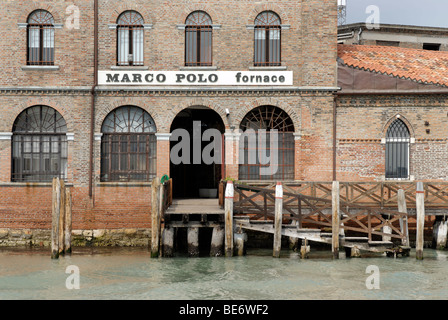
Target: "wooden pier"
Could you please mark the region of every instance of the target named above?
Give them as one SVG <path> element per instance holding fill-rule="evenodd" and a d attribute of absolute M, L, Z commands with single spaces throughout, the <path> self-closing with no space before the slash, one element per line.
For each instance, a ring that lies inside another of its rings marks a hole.
<path fill-rule="evenodd" d="M 329 244 L 334 258 L 339 259 L 339 250 L 344 250 L 353 257 L 360 256 L 360 252 L 368 252 L 383 253 L 389 256 L 409 256 L 410 247 L 408 222 L 411 215 L 415 216 L 417 222 L 416 249 L 418 259 L 423 259 L 423 231 L 425 220 L 425 209 L 436 212 L 446 212 L 448 201 L 445 197 L 448 185 L 415 183 L 415 185 L 395 183 L 372 183 L 373 187 L 366 183 L 303 183 L 259 185 L 224 182 L 220 185 L 219 199 L 171 199 L 172 180 L 159 185 L 158 194 L 152 199 L 159 199 L 159 203 L 153 207 L 153 221 L 160 221 L 159 227 L 153 225 L 153 239 L 159 231 L 160 242 L 154 243 L 153 256 L 172 256 L 173 229 L 184 228 L 188 229 L 188 251 L 192 257 L 197 255 L 198 238 L 199 228 L 213 228 L 210 255 L 222 255 L 229 256 L 245 254 L 246 231 L 255 231 L 274 235 L 273 256 L 278 258 L 281 248 L 281 237 L 287 237 L 292 241 L 302 240 L 301 257 L 307 257 L 313 243 Z"/>

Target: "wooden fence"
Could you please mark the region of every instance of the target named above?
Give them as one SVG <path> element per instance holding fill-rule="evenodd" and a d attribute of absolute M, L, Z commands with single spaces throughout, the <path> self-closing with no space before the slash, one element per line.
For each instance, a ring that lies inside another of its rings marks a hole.
<path fill-rule="evenodd" d="M 406 202 L 408 203 L 408 208 L 415 208 L 416 198 L 416 182 L 411 182 L 387 181 L 385 182 L 340 182 L 340 200 L 350 206 L 366 206 L 374 208 L 396 208 L 398 201 L 398 190 L 404 190 Z M 285 191 L 294 194 L 299 194 L 318 199 L 326 199 L 331 200 L 332 182 L 298 182 L 288 183 L 286 182 L 282 184 Z M 423 182 L 425 207 L 429 209 L 437 209 L 448 208 L 448 182 Z M 275 183 L 259 183 L 250 183 L 238 184 L 242 190 L 245 188 L 255 190 L 256 188 L 271 189 L 275 188 Z M 223 206 L 223 191 L 225 188 L 225 181 L 220 187 L 220 205 Z"/>

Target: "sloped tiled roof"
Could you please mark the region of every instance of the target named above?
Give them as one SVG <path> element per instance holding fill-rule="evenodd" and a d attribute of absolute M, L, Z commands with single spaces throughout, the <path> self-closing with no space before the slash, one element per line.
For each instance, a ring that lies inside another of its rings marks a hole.
<path fill-rule="evenodd" d="M 448 86 L 448 52 L 403 48 L 399 47 L 381 46 L 357 45 L 348 45 L 338 44 L 338 56 L 340 60 L 345 65 L 367 71 L 385 74 L 403 79 L 407 79 L 427 84 L 432 84 Z"/>

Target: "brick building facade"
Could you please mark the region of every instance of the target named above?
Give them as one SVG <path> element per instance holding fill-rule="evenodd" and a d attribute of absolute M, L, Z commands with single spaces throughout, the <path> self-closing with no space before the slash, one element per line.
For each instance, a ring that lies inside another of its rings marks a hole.
<path fill-rule="evenodd" d="M 252 171 L 239 165 L 239 130 L 249 123 L 248 117 L 263 113 L 257 120 L 271 130 L 269 121 L 284 127 L 289 141 L 288 161 L 282 169 L 283 175 L 270 180 L 327 181 L 378 181 L 386 179 L 387 138 L 388 128 L 398 116 L 408 127 L 410 152 L 406 155 L 409 165 L 399 179 L 446 180 L 448 153 L 446 131 L 447 84 L 436 74 L 437 81 L 425 84 L 421 79 L 380 72 L 348 63 L 349 53 L 337 45 L 337 4 L 335 0 L 226 1 L 148 1 L 80 0 L 73 4 L 57 1 L 6 1 L 0 10 L 6 18 L 1 20 L 0 60 L 3 76 L 0 81 L 0 230 L 49 230 L 51 226 L 51 176 L 60 175 L 73 192 L 73 230 L 127 230 L 127 235 L 150 228 L 151 196 L 151 180 L 166 175 L 171 176 L 180 196 L 196 196 L 202 179 L 214 187 L 221 178 L 247 179 Z M 107 84 L 98 82 L 99 75 L 164 73 L 171 71 L 186 75 L 190 73 L 219 74 L 228 71 L 252 74 L 292 74 L 291 84 L 283 85 L 195 85 Z M 173 143 L 170 139 L 174 130 L 187 126 L 190 131 L 197 120 L 219 130 L 224 138 L 224 164 L 211 169 L 203 164 L 174 166 L 170 158 Z"/>
<path fill-rule="evenodd" d="M 213 110 L 213 116 L 221 121 L 221 132 L 225 138 L 225 176 L 238 179 L 239 170 L 237 162 L 238 139 L 236 134 L 245 116 L 256 108 L 269 108 L 285 112 L 293 124 L 293 172 L 288 179 L 305 180 L 332 180 L 332 111 L 337 82 L 336 56 L 337 52 L 337 8 L 334 0 L 238 2 L 216 1 L 98 1 L 95 11 L 95 1 L 82 0 L 69 5 L 64 2 L 47 1 L 5 2 L 1 10 L 6 18 L 0 22 L 3 32 L 0 55 L 3 74 L 0 85 L 1 116 L 0 125 L 0 228 L 49 229 L 51 224 L 51 188 L 49 168 L 56 169 L 73 191 L 73 230 L 109 229 L 144 229 L 150 227 L 151 198 L 151 178 L 172 174 L 170 162 L 170 137 L 173 122 L 183 110 L 201 116 L 201 110 Z M 149 160 L 154 171 L 144 179 L 112 179 L 101 171 L 106 162 L 102 146 L 106 138 L 103 126 L 107 117 L 116 111 L 114 120 L 125 112 L 134 112 L 133 107 L 149 115 L 152 122 L 151 139 L 155 139 L 151 152 L 156 157 Z M 205 72 L 235 71 L 248 72 L 293 72 L 292 85 L 284 86 L 145 86 L 96 85 L 98 71 L 117 72 L 148 72 L 152 71 Z M 204 32 L 195 41 L 203 43 L 192 49 L 206 51 L 212 58 L 204 64 L 187 61 L 188 34 Z M 59 126 L 48 138 L 42 130 L 47 125 L 45 117 L 51 110 L 51 117 L 61 117 L 65 123 L 61 132 Z M 207 23 L 193 29 L 188 18 L 195 12 L 207 17 Z M 62 156 L 55 147 L 48 152 L 46 143 L 53 135 L 59 137 L 64 152 Z M 177 186 L 194 179 L 178 174 Z M 256 54 L 256 44 L 269 48 Z M 17 131 L 22 117 L 27 129 Z M 45 122 L 36 130 L 29 122 Z M 209 35 L 213 45 L 203 44 Z"/>

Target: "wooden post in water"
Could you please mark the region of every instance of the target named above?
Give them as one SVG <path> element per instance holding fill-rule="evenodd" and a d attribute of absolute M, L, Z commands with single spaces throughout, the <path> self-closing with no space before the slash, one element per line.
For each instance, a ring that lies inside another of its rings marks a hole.
<path fill-rule="evenodd" d="M 304 259 L 308 259 L 310 251 L 310 246 L 308 244 L 308 240 L 305 238 L 302 242 L 301 248 L 300 250 L 301 258 Z"/>
<path fill-rule="evenodd" d="M 445 218 L 443 219 L 439 219 L 439 218 L 434 222 L 433 229 L 433 247 L 438 250 L 444 250 L 446 247 L 447 243 L 448 225 L 448 220 L 447 222 Z"/>
<path fill-rule="evenodd" d="M 160 228 L 159 195 L 160 190 L 159 185 L 160 185 L 159 181 L 156 177 L 152 183 L 152 190 L 151 207 L 152 207 L 151 224 L 152 229 L 151 236 L 151 257 L 154 258 L 159 257 Z"/>
<path fill-rule="evenodd" d="M 59 222 L 60 208 L 61 204 L 60 202 L 61 198 L 60 195 L 61 189 L 60 182 L 59 178 L 53 178 L 52 191 L 52 221 L 51 244 L 51 259 L 59 259 Z"/>
<path fill-rule="evenodd" d="M 233 241 L 234 235 L 233 236 L 234 231 L 233 224 L 233 214 L 234 192 L 234 186 L 232 181 L 228 181 L 225 192 L 225 257 L 232 257 L 233 255 L 234 245 Z"/>
<path fill-rule="evenodd" d="M 289 237 L 289 249 L 296 252 L 297 250 L 298 252 L 299 238 L 295 237 Z M 291 224 L 291 225 L 296 226 L 298 226 L 298 222 L 297 220 L 293 220 Z"/>
<path fill-rule="evenodd" d="M 416 246 L 416 258 L 421 261 L 423 258 L 424 234 L 425 211 L 424 198 L 424 190 L 422 181 L 417 183 L 416 200 L 417 223 Z"/>
<path fill-rule="evenodd" d="M 339 181 L 333 181 L 332 188 L 332 251 L 334 259 L 339 259 L 339 249 L 340 243 L 339 245 L 340 225 L 340 202 L 339 185 Z"/>
<path fill-rule="evenodd" d="M 244 233 L 241 227 L 240 227 L 238 231 L 235 233 L 234 234 L 234 243 L 235 249 L 237 256 L 243 256 L 246 254 L 246 250 L 245 246 L 246 238 L 247 236 L 245 232 Z"/>
<path fill-rule="evenodd" d="M 275 197 L 275 206 L 274 235 L 273 256 L 276 258 L 280 258 L 281 244 L 282 220 L 283 218 L 283 190 L 282 185 L 279 181 L 276 186 Z"/>
<path fill-rule="evenodd" d="M 223 254 L 223 246 L 224 242 L 225 232 L 224 228 L 220 227 L 214 227 L 213 230 L 211 242 L 210 255 L 211 257 L 215 257 L 222 256 Z"/>
<path fill-rule="evenodd" d="M 64 249 L 66 254 L 71 254 L 72 251 L 71 246 L 72 223 L 72 201 L 71 192 L 70 188 L 66 188 L 65 197 L 65 216 L 64 237 Z"/>
<path fill-rule="evenodd" d="M 65 183 L 61 178 L 60 183 L 60 212 L 59 217 L 58 238 L 58 250 L 60 255 L 64 255 L 65 251 L 65 247 L 64 249 L 65 243 L 64 239 L 65 229 L 65 219 L 66 197 L 66 190 Z"/>
<path fill-rule="evenodd" d="M 410 246 L 409 237 L 408 220 L 407 216 L 406 216 L 399 219 L 401 232 L 406 236 L 406 238 L 402 240 L 402 245 L 405 246 Z M 405 193 L 403 189 L 399 189 L 398 192 L 398 211 L 401 213 L 406 213 L 407 215 L 407 206 L 406 202 Z"/>
<path fill-rule="evenodd" d="M 162 238 L 163 248 L 162 252 L 164 257 L 172 257 L 174 254 L 174 229 L 175 228 L 165 227 L 163 231 Z"/>
<path fill-rule="evenodd" d="M 188 253 L 190 257 L 198 257 L 199 255 L 199 228 L 197 227 L 189 227 L 187 231 L 187 237 Z"/>

